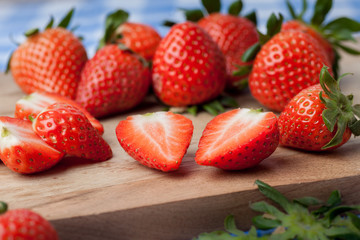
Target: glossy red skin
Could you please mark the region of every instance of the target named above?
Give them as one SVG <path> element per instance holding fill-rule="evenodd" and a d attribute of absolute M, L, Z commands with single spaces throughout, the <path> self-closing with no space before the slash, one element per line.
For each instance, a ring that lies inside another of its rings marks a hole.
<path fill-rule="evenodd" d="M 138 105 L 144 98 L 148 91 L 150 83 L 150 70 L 133 54 L 119 49 L 117 45 L 107 45 L 98 51 L 93 58 L 87 62 L 83 70 L 77 93 L 76 101 L 90 113 L 95 117 L 102 117 L 126 111 L 131 109 Z"/>
<path fill-rule="evenodd" d="M 43 142 L 41 138 L 32 131 L 32 126 L 31 122 L 20 119 L 13 118 L 5 116 L 0 116 L 0 122 L 5 124 L 10 125 L 22 130 L 23 132 L 27 132 L 27 137 L 21 138 L 21 136 L 16 136 L 12 133 L 19 141 L 18 145 L 13 145 L 9 148 L 3 149 L 4 146 L 0 147 L 0 158 L 7 167 L 15 172 L 23 174 L 31 174 L 44 171 L 51 168 L 59 162 L 62 158 L 64 154 L 61 152 L 49 146 Z M 8 130 L 12 131 L 11 129 Z"/>
<path fill-rule="evenodd" d="M 249 85 L 251 93 L 256 100 L 269 109 L 281 112 L 289 101 L 298 93 L 303 89 L 315 84 L 319 83 L 319 76 L 321 68 L 325 65 L 329 67 L 329 71 L 332 75 L 331 65 L 324 50 L 315 39 L 307 34 L 300 31 L 288 31 L 278 33 L 263 46 L 255 59 L 252 71 L 249 78 Z"/>
<path fill-rule="evenodd" d="M 98 131 L 101 136 L 105 132 L 102 124 L 95 118 L 85 109 L 73 100 L 70 99 L 57 94 L 51 93 L 46 93 L 44 92 L 40 93 L 34 92 L 32 94 L 44 97 L 45 101 L 38 101 L 36 102 L 32 101 L 28 105 L 24 104 L 20 100 L 16 103 L 15 110 L 15 118 L 20 118 L 28 121 L 30 116 L 34 120 L 41 111 L 37 109 L 36 110 L 32 108 L 32 104 L 35 104 L 41 109 L 45 108 L 52 104 L 57 103 L 67 103 L 72 105 L 76 107 L 83 112 L 91 123 Z M 32 97 L 32 95 L 29 95 L 24 97 L 25 100 Z"/>
<path fill-rule="evenodd" d="M 121 34 L 122 37 L 119 42 L 123 43 L 125 45 L 135 52 L 143 57 L 148 61 L 152 60 L 156 50 L 161 40 L 161 37 L 155 29 L 148 25 L 137 23 L 126 22 L 118 27 L 115 34 Z"/>
<path fill-rule="evenodd" d="M 322 147 L 328 143 L 334 136 L 336 132 L 336 128 L 332 133 L 328 130 L 322 118 L 322 113 L 326 106 L 320 100 L 319 95 L 322 89 L 319 83 L 315 85 L 303 90 L 291 100 L 280 115 L 279 118 L 280 144 L 290 147 L 311 151 L 323 151 Z M 349 140 L 351 136 L 351 131 L 347 128 L 344 134 L 342 142 L 338 145 L 325 150 L 328 150 L 338 148 Z"/>
<path fill-rule="evenodd" d="M 132 122 L 135 120 L 133 119 L 140 116 L 130 116 L 119 122 L 116 128 L 116 135 L 120 145 L 130 156 L 143 165 L 152 168 L 166 172 L 174 171 L 179 169 L 183 158 L 190 144 L 194 128 L 191 120 L 182 115 L 169 112 L 164 113 L 161 112 L 153 114 L 161 114 L 166 115 L 167 123 L 166 128 L 168 128 L 167 132 L 165 132 L 164 126 L 160 124 L 157 127 L 154 123 L 147 131 L 151 131 L 152 136 L 146 136 L 138 126 Z M 175 155 L 170 158 L 162 153 L 168 151 Z M 163 146 L 162 151 L 158 151 L 157 145 Z"/>
<path fill-rule="evenodd" d="M 221 154 L 211 154 L 211 157 L 204 157 L 203 152 L 213 151 L 206 144 L 208 138 L 213 138 L 217 132 L 213 130 L 224 124 L 224 119 L 231 118 L 239 109 L 234 109 L 217 116 L 208 123 L 204 130 L 200 139 L 198 149 L 195 156 L 195 161 L 200 165 L 211 166 L 226 170 L 240 170 L 253 167 L 257 165 L 272 154 L 276 149 L 279 143 L 279 134 L 277 118 L 274 113 L 269 112 L 266 122 L 262 122 L 261 126 L 256 126 L 257 129 L 248 130 L 256 133 L 255 137 L 241 144 L 236 142 L 236 147 L 229 149 L 229 145 L 222 145 L 222 150 Z"/>
<path fill-rule="evenodd" d="M 310 35 L 315 38 L 324 49 L 326 52 L 329 59 L 330 63 L 334 63 L 335 58 L 335 54 L 333 49 L 331 43 L 326 39 L 316 30 L 309 25 L 297 20 L 292 20 L 284 23 L 282 25 L 281 31 L 295 30 L 299 30 L 304 32 Z"/>
<path fill-rule="evenodd" d="M 60 151 L 70 155 L 95 161 L 104 161 L 110 159 L 112 156 L 112 152 L 110 147 L 106 141 L 101 136 L 95 128 L 91 124 L 84 114 L 80 110 L 73 106 L 65 103 L 56 103 L 49 106 L 42 111 L 33 122 L 33 130 L 47 143 L 51 146 Z"/>
<path fill-rule="evenodd" d="M 87 54 L 80 40 L 69 31 L 62 28 L 53 28 L 37 34 L 30 37 L 14 51 L 11 59 L 10 66 L 11 72 L 15 81 L 24 92 L 28 94 L 37 91 L 42 91 L 56 93 L 69 98 L 75 99 L 76 91 L 80 77 L 81 71 L 87 59 Z"/>
<path fill-rule="evenodd" d="M 233 76 L 233 72 L 237 70 L 239 66 L 250 66 L 253 62 L 244 63 L 241 59 L 244 52 L 254 44 L 258 42 L 259 38 L 256 27 L 251 21 L 245 18 L 233 16 L 228 14 L 213 13 L 201 19 L 198 23 L 213 39 L 218 45 L 226 58 L 227 78 L 227 88 L 230 90 L 234 90 L 242 80 L 247 79 L 248 75 L 237 77 Z"/>
<path fill-rule="evenodd" d="M 184 22 L 173 26 L 170 31 L 160 43 L 153 60 L 153 71 L 152 76 L 154 91 L 158 98 L 167 105 L 174 106 L 185 106 L 199 104 L 203 103 L 216 97 L 223 91 L 226 81 L 226 72 L 224 56 L 218 46 L 206 32 L 200 27 L 194 23 L 188 22 Z"/>
<path fill-rule="evenodd" d="M 25 209 L 17 209 L 15 210 L 10 210 L 0 215 L 0 239 L 12 239 L 35 240 L 57 240 L 59 239 L 55 229 L 48 221 L 38 214 L 29 210 Z"/>

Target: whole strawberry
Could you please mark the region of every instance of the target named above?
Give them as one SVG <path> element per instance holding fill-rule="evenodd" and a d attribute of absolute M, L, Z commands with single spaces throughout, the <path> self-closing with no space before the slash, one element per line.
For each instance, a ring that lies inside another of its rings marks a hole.
<path fill-rule="evenodd" d="M 177 170 L 179 168 L 183 158 L 190 144 L 193 132 L 193 125 L 191 120 L 182 115 L 169 112 L 156 112 L 142 115 L 135 115 L 127 117 L 126 119 L 119 122 L 116 128 L 116 136 L 121 146 L 131 157 L 148 167 L 157 169 L 165 172 Z"/>
<path fill-rule="evenodd" d="M 195 156 L 195 161 L 200 165 L 211 166 L 227 170 L 239 170 L 249 168 L 257 165 L 263 160 L 270 156 L 276 149 L 279 143 L 279 134 L 277 118 L 275 114 L 271 112 L 262 112 L 259 110 L 244 109 L 235 109 L 221 114 L 212 119 L 206 126 L 199 141 L 198 149 Z"/>
<path fill-rule="evenodd" d="M 167 105 L 174 106 L 184 106 L 200 104 L 210 100 L 216 97 L 223 91 L 226 81 L 226 73 L 224 56 L 218 46 L 206 32 L 200 27 L 194 23 L 188 22 L 184 22 L 173 26 L 169 32 L 161 42 L 155 54 L 153 61 L 153 71 L 152 75 L 154 91 L 158 98 Z"/>
<path fill-rule="evenodd" d="M 112 14 L 107 15 L 104 37 L 100 41 L 99 48 L 94 57 L 87 62 L 82 72 L 76 98 L 77 102 L 95 117 L 102 117 L 126 111 L 135 107 L 142 101 L 148 92 L 151 80 L 149 66 L 145 59 L 133 51 L 140 50 L 138 49 L 133 50 L 120 42 L 123 38 L 116 34 L 116 30 L 127 21 L 128 14 L 122 10 L 118 10 Z"/>
<path fill-rule="evenodd" d="M 112 156 L 112 152 L 110 147 L 106 141 L 101 136 L 95 128 L 91 124 L 83 112 L 74 106 L 66 103 L 56 103 L 47 107 L 41 112 L 37 116 L 33 121 L 33 129 L 37 135 L 41 137 L 41 139 L 51 146 L 60 151 L 67 154 L 95 161 L 104 161 L 110 159 Z"/>
<path fill-rule="evenodd" d="M 255 99 L 268 108 L 277 111 L 282 111 L 288 102 L 299 92 L 303 89 L 320 82 L 318 76 L 323 65 L 330 66 L 331 65 L 323 49 L 313 37 L 301 31 L 287 31 L 278 33 L 262 46 L 254 61 L 252 70 L 249 77 L 249 85 L 251 93 Z"/>
<path fill-rule="evenodd" d="M 52 225 L 45 219 L 39 214 L 27 209 L 21 209 L 7 210 L 7 204 L 3 202 L 0 202 L 0 239 L 8 239 L 31 240 L 59 240 L 58 235 L 56 231 Z"/>
<path fill-rule="evenodd" d="M 18 47 L 12 55 L 9 64 L 12 75 L 15 81 L 25 93 L 31 93 L 35 91 L 43 91 L 56 93 L 74 99 L 76 94 L 76 91 L 80 77 L 81 71 L 87 59 L 86 52 L 81 42 L 73 33 L 66 29 L 74 10 L 71 10 L 66 17 L 62 20 L 58 26 L 52 28 L 53 22 L 53 18 L 42 33 L 38 29 L 34 29 L 26 33 L 27 40 Z"/>
<path fill-rule="evenodd" d="M 294 97 L 287 105 L 279 118 L 280 142 L 282 145 L 310 151 L 320 151 L 332 149 L 339 147 L 348 141 L 352 133 L 356 136 L 360 135 L 360 122 L 358 119 L 360 116 L 360 109 L 359 105 L 352 106 L 353 95 L 345 96 L 340 92 L 339 81 L 334 79 L 327 70 L 327 67 L 323 67 L 320 76 L 320 84 L 317 84 L 303 90 Z"/>
<path fill-rule="evenodd" d="M 293 30 L 299 30 L 307 33 L 314 37 L 325 50 L 332 65 L 335 76 L 337 76 L 339 65 L 339 61 L 341 57 L 339 53 L 339 50 L 345 51 L 346 53 L 354 55 L 360 55 L 360 51 L 344 44 L 345 42 L 356 41 L 356 40 L 352 34 L 360 31 L 360 22 L 346 17 L 342 17 L 329 20 L 327 16 L 333 5 L 333 0 L 318 0 L 315 2 L 313 15 L 309 17 L 310 21 L 305 21 L 303 17 L 307 12 L 308 4 L 306 0 L 303 1 L 303 8 L 301 12 L 297 14 L 294 7 L 289 0 L 286 0 L 289 11 L 293 19 L 285 23 L 282 27 L 282 31 Z"/>
<path fill-rule="evenodd" d="M 24 174 L 28 174 L 40 172 L 51 168 L 61 160 L 64 154 L 46 143 L 35 133 L 33 131 L 31 122 L 19 119 L 4 116 L 0 116 L 0 158 L 5 165 L 10 169 L 16 172 Z"/>
<path fill-rule="evenodd" d="M 105 30 L 106 33 L 100 43 L 100 48 L 107 44 L 112 44 L 121 43 L 125 45 L 125 46 L 141 56 L 148 61 L 151 61 L 153 57 L 157 47 L 161 40 L 161 37 L 157 31 L 152 27 L 148 25 L 140 23 L 134 23 L 128 21 L 129 15 L 126 11 L 119 9 L 108 15 L 107 18 Z"/>
<path fill-rule="evenodd" d="M 40 112 L 45 108 L 52 104 L 57 103 L 67 103 L 74 106 L 83 112 L 88 119 L 91 123 L 98 131 L 102 135 L 104 131 L 103 125 L 88 112 L 77 103 L 70 99 L 53 93 L 37 92 L 33 92 L 33 93 L 25 96 L 16 102 L 15 111 L 15 117 L 21 119 L 28 120 L 35 119 Z"/>

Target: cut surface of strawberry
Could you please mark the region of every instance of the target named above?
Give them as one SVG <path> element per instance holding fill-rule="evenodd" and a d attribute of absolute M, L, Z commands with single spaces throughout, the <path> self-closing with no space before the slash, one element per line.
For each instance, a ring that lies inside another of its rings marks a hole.
<path fill-rule="evenodd" d="M 91 124 L 84 114 L 79 109 L 72 105 L 64 103 L 56 103 L 49 106 L 39 113 L 33 122 L 33 130 L 47 143 L 58 150 L 71 155 L 95 161 L 104 161 L 110 159 L 112 156 L 112 152 L 110 147 L 106 141 L 101 136 L 95 128 Z"/>
<path fill-rule="evenodd" d="M 54 166 L 63 157 L 63 153 L 53 148 L 43 141 L 38 135 L 33 132 L 31 122 L 19 119 L 4 116 L 0 116 L 0 158 L 7 167 L 16 172 L 26 174 L 34 173 L 46 170 Z"/>
<path fill-rule="evenodd" d="M 57 94 L 51 93 L 39 92 L 35 92 L 31 94 L 26 96 L 25 96 L 16 102 L 15 113 L 15 117 L 20 119 L 29 120 L 29 118 L 35 119 L 40 112 L 45 108 L 55 103 L 66 103 L 74 106 L 84 113 L 90 122 L 98 131 L 101 135 L 104 133 L 104 129 L 101 123 L 86 110 L 77 103 L 70 99 Z"/>
<path fill-rule="evenodd" d="M 192 121 L 184 116 L 170 112 L 156 112 L 143 115 L 136 115 L 127 117 L 126 120 L 120 121 L 116 129 L 116 134 L 119 142 L 122 147 L 129 155 L 142 164 L 146 166 L 164 171 L 164 172 L 177 170 L 179 167 L 186 152 L 191 140 L 193 132 L 193 126 Z"/>
<path fill-rule="evenodd" d="M 222 169 L 233 170 L 238 170 L 248 168 L 258 164 L 273 153 L 277 147 L 279 142 L 279 132 L 277 122 L 277 118 L 275 114 L 271 112 L 261 112 L 244 108 L 242 109 L 235 109 L 224 113 L 217 116 L 208 123 L 200 139 L 198 149 L 196 153 L 195 159 L 198 164 L 217 167 Z"/>

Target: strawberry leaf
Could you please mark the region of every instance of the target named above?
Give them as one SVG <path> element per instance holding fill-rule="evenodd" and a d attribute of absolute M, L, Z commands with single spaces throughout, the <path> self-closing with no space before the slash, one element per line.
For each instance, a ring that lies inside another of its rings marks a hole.
<path fill-rule="evenodd" d="M 5 74 L 8 74 L 10 72 L 10 68 L 11 60 L 14 52 L 13 50 L 10 54 L 6 67 L 5 72 Z"/>
<path fill-rule="evenodd" d="M 280 219 L 284 218 L 285 214 L 275 207 L 263 201 L 259 201 L 261 202 L 258 202 L 251 204 L 251 209 L 255 211 L 260 212 L 267 213 L 279 219 Z"/>
<path fill-rule="evenodd" d="M 281 224 L 281 222 L 277 220 L 266 218 L 262 216 L 254 216 L 256 217 L 252 218 L 252 223 L 259 229 L 266 230 L 275 228 L 280 226 Z"/>
<path fill-rule="evenodd" d="M 335 126 L 338 118 L 340 114 L 340 112 L 333 109 L 328 109 L 330 108 L 326 109 L 325 109 L 322 114 L 322 118 L 326 126 L 330 132 L 333 132 Z"/>
<path fill-rule="evenodd" d="M 360 23 L 352 19 L 346 17 L 343 17 L 339 18 L 329 22 L 328 24 L 324 26 L 324 29 L 330 31 L 337 31 L 345 29 L 350 31 L 351 32 L 356 32 L 360 31 Z"/>
<path fill-rule="evenodd" d="M 208 13 L 210 14 L 216 12 L 220 12 L 221 8 L 221 1 L 219 0 L 202 0 L 202 3 L 205 8 L 207 12 Z"/>
<path fill-rule="evenodd" d="M 230 215 L 226 217 L 224 223 L 225 230 L 230 233 L 239 236 L 245 235 L 244 233 L 237 228 L 235 223 L 235 219 L 233 215 Z"/>
<path fill-rule="evenodd" d="M 354 240 L 359 239 L 360 235 L 355 233 L 351 229 L 343 227 L 344 226 L 340 226 L 338 227 L 334 227 L 327 229 L 325 229 L 325 233 L 329 238 L 327 239 L 337 239 Z"/>
<path fill-rule="evenodd" d="M 198 106 L 196 105 L 193 106 L 189 107 L 188 106 L 187 111 L 188 113 L 194 116 L 196 116 L 198 111 Z"/>
<path fill-rule="evenodd" d="M 6 212 L 8 208 L 8 206 L 5 202 L 1 201 L 0 202 L 0 214 L 2 214 Z"/>
<path fill-rule="evenodd" d="M 46 26 L 45 29 L 49 29 L 52 28 L 54 22 L 54 18 L 52 15 L 49 22 Z"/>
<path fill-rule="evenodd" d="M 325 145 L 320 149 L 327 149 L 338 145 L 342 142 L 343 138 L 343 136 L 345 132 L 347 125 L 348 120 L 342 115 L 338 118 L 337 125 L 337 130 L 333 138 Z"/>
<path fill-rule="evenodd" d="M 230 15 L 238 16 L 240 13 L 243 7 L 243 3 L 242 0 L 238 0 L 234 1 L 229 7 L 228 12 Z"/>
<path fill-rule="evenodd" d="M 225 95 L 221 95 L 219 99 L 220 102 L 222 106 L 227 107 L 235 108 L 239 107 L 239 105 L 235 99 L 229 96 Z"/>
<path fill-rule="evenodd" d="M 338 42 L 335 42 L 334 45 L 340 48 L 344 51 L 350 54 L 355 55 L 360 55 L 360 51 L 346 46 Z"/>
<path fill-rule="evenodd" d="M 257 16 L 255 11 L 253 11 L 243 16 L 246 18 L 252 22 L 253 22 L 256 27 L 257 23 Z"/>
<path fill-rule="evenodd" d="M 204 17 L 204 16 L 203 12 L 199 9 L 191 9 L 193 10 L 185 9 L 179 9 L 182 10 L 184 12 L 186 20 L 194 22 L 197 22 Z"/>
<path fill-rule="evenodd" d="M 248 75 L 251 71 L 252 67 L 251 69 L 251 66 L 237 66 L 238 68 L 237 70 L 233 71 L 232 75 L 235 76 L 244 76 Z"/>
<path fill-rule="evenodd" d="M 286 4 L 290 14 L 293 19 L 297 19 L 298 17 L 295 12 L 293 5 L 291 4 L 289 0 L 286 0 Z"/>
<path fill-rule="evenodd" d="M 356 116 L 360 118 L 360 104 L 355 104 L 352 108 L 352 110 Z"/>
<path fill-rule="evenodd" d="M 244 62 L 249 62 L 255 59 L 256 55 L 257 55 L 261 48 L 261 44 L 258 42 L 257 42 L 246 50 L 242 56 L 242 59 L 240 59 Z M 240 73 L 244 71 L 240 70 L 241 71 Z"/>
<path fill-rule="evenodd" d="M 74 12 L 74 8 L 72 8 L 64 17 L 60 22 L 58 25 L 58 27 L 61 27 L 67 29 L 68 26 L 71 20 L 72 16 Z"/>
<path fill-rule="evenodd" d="M 360 230 L 360 218 L 356 215 L 350 212 L 348 212 L 347 214 L 346 212 L 347 218 L 348 216 L 354 226 L 359 230 Z"/>
<path fill-rule="evenodd" d="M 271 37 L 280 32 L 283 20 L 283 16 L 280 12 L 278 18 L 273 12 L 267 22 L 267 35 Z"/>
<path fill-rule="evenodd" d="M 302 0 L 302 10 L 299 15 L 297 15 L 293 6 L 290 2 L 289 0 L 286 0 L 286 4 L 288 8 L 290 14 L 293 19 L 297 19 L 301 21 L 302 21 L 303 15 L 306 13 L 307 9 L 307 0 Z"/>
<path fill-rule="evenodd" d="M 35 29 L 31 29 L 25 32 L 24 34 L 26 37 L 30 37 L 36 35 L 38 32 L 39 34 L 39 29 L 37 28 L 33 28 Z"/>
<path fill-rule="evenodd" d="M 178 24 L 176 22 L 168 20 L 165 20 L 162 24 L 162 26 L 171 27 L 175 25 L 176 24 Z"/>
<path fill-rule="evenodd" d="M 333 208 L 328 212 L 327 212 L 325 217 L 329 222 L 330 223 L 338 216 L 344 213 L 351 211 L 360 210 L 360 207 L 358 206 L 338 206 Z"/>
<path fill-rule="evenodd" d="M 326 16 L 332 7 L 332 0 L 317 0 L 316 2 L 313 16 L 310 23 L 316 26 L 320 26 L 324 21 L 326 17 Z"/>
<path fill-rule="evenodd" d="M 356 136 L 360 136 L 360 120 L 357 120 L 355 121 L 349 125 L 349 128 L 354 135 Z"/>
<path fill-rule="evenodd" d="M 293 202 L 301 205 L 305 207 L 313 206 L 318 205 L 322 202 L 318 199 L 313 197 L 304 197 L 302 198 L 294 199 Z"/>

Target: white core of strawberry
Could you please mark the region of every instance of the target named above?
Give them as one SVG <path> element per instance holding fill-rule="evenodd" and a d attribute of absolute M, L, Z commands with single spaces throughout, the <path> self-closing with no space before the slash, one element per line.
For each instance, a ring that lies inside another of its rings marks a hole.
<path fill-rule="evenodd" d="M 45 96 L 35 92 L 17 101 L 17 104 L 21 105 L 25 110 L 30 109 L 39 112 L 44 108 L 51 104 L 55 103 L 55 100 L 51 98 Z"/>

